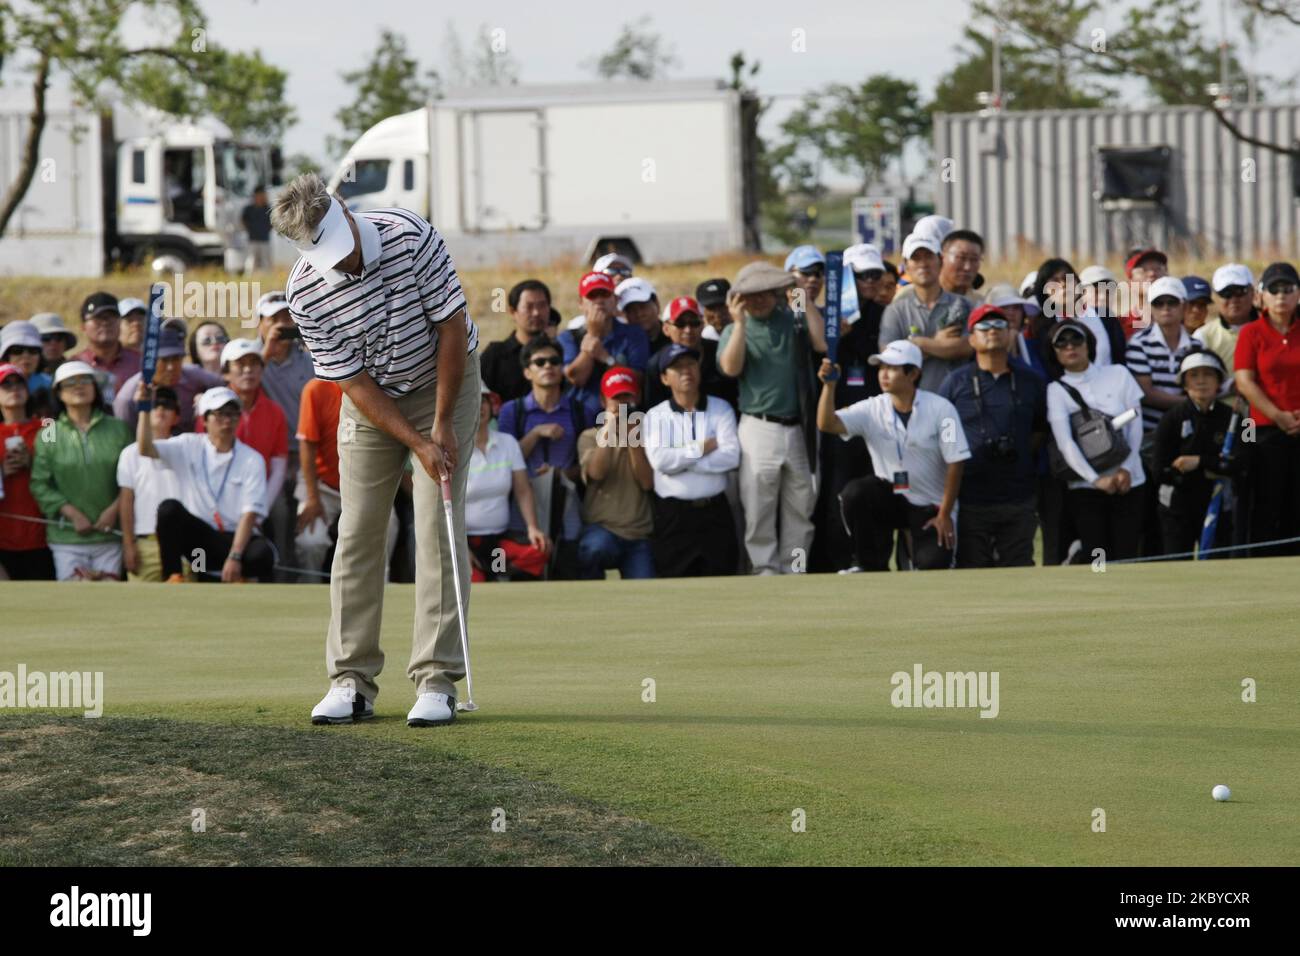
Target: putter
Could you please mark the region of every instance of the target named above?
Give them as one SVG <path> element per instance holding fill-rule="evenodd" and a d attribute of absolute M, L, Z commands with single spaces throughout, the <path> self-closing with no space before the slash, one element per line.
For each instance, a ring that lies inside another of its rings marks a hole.
<path fill-rule="evenodd" d="M 478 709 L 473 701 L 472 678 L 462 591 L 459 575 L 459 566 L 457 540 L 454 525 L 451 483 L 445 479 L 441 482 L 443 501 L 443 507 L 451 553 L 453 577 L 456 597 L 459 627 L 466 672 L 467 700 L 457 703 L 457 711 L 472 712 Z"/>

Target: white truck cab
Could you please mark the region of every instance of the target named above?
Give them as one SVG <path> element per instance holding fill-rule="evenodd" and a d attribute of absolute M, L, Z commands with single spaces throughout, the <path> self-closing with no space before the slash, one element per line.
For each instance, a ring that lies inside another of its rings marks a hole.
<path fill-rule="evenodd" d="M 223 123 L 209 119 L 192 122 L 154 120 L 146 133 L 123 138 L 117 148 L 117 245 L 124 262 L 145 263 L 158 254 L 171 254 L 191 264 L 225 262 L 227 268 L 237 272 L 245 239 L 240 216 L 258 184 L 272 185 L 279 171 L 273 168 L 274 151 L 262 145 L 236 141 Z"/>

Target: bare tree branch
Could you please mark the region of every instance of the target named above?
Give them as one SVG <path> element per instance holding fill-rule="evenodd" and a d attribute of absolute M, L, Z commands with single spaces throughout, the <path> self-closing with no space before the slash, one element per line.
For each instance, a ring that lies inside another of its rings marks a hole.
<path fill-rule="evenodd" d="M 1300 9 L 1286 0 L 1279 0 L 1271 3 L 1266 0 L 1242 0 L 1243 5 L 1256 11 L 1264 16 L 1280 18 L 1300 27 Z"/>
<path fill-rule="evenodd" d="M 48 86 L 51 61 L 48 54 L 43 53 L 37 63 L 35 79 L 33 86 L 34 99 L 32 111 L 28 118 L 29 124 L 17 177 L 7 192 L 0 206 L 0 236 L 4 235 L 9 222 L 30 186 L 37 166 L 40 142 L 46 122 L 46 94 Z"/>

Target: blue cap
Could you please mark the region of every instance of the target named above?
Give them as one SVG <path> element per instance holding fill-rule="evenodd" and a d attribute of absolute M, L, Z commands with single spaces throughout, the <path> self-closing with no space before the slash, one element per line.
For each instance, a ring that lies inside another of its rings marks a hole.
<path fill-rule="evenodd" d="M 1187 276 L 1182 279 L 1187 293 L 1186 301 L 1193 301 L 1201 299 L 1212 300 L 1212 291 L 1209 282 L 1199 276 Z"/>
<path fill-rule="evenodd" d="M 813 245 L 802 245 L 793 249 L 786 258 L 784 268 L 786 272 L 795 269 L 802 270 L 817 264 L 825 266 L 825 255 Z"/>
<path fill-rule="evenodd" d="M 677 343 L 673 343 L 667 347 L 664 357 L 660 365 L 661 370 L 665 370 L 671 366 L 674 361 L 683 356 L 688 356 L 699 362 L 701 355 L 698 350 Z"/>

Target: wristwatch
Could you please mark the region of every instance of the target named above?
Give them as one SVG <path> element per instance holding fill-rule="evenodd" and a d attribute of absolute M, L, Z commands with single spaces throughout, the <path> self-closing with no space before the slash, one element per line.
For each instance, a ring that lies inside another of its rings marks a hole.
<path fill-rule="evenodd" d="M 237 561 L 242 562 L 242 557 L 243 555 L 241 551 L 236 551 L 232 550 L 228 555 L 228 560 L 233 560 Z"/>

